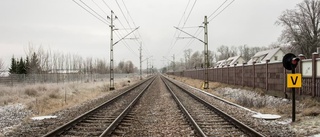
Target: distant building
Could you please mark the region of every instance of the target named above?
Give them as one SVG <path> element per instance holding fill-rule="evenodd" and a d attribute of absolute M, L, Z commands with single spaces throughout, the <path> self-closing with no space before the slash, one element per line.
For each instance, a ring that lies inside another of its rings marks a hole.
<path fill-rule="evenodd" d="M 69 70 L 61 69 L 57 69 L 55 70 L 51 70 L 47 73 L 52 74 L 77 74 L 81 73 L 80 70 Z"/>
<path fill-rule="evenodd" d="M 246 61 L 242 58 L 244 57 L 239 56 L 235 56 L 233 57 L 229 57 L 229 58 L 225 60 L 221 60 L 216 63 L 216 67 L 225 67 L 229 65 L 230 66 L 234 66 L 234 64 L 241 65 Z"/>
<path fill-rule="evenodd" d="M 216 67 L 223 67 L 225 63 L 226 60 L 221 60 L 217 62 L 216 63 Z"/>
<path fill-rule="evenodd" d="M 276 49 L 264 50 L 266 51 L 261 51 L 257 53 L 252 57 L 251 58 L 247 63 L 248 65 L 252 65 L 254 63 L 252 62 L 261 63 L 266 63 L 266 60 L 270 60 L 270 62 L 277 62 L 282 61 L 282 57 L 284 56 L 284 52 L 280 49 L 282 48 L 274 48 Z"/>

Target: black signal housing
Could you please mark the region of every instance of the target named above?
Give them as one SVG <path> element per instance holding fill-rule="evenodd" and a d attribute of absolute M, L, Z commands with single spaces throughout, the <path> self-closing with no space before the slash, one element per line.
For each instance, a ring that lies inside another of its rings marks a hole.
<path fill-rule="evenodd" d="M 283 62 L 283 67 L 287 69 L 287 70 L 291 70 L 295 69 L 298 64 L 298 62 L 301 60 L 294 55 L 295 54 L 289 53 L 287 54 L 283 57 L 282 64 Z"/>

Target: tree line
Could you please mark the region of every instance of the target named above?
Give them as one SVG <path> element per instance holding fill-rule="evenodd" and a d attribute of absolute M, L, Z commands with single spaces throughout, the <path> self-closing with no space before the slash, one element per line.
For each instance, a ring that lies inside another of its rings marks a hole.
<path fill-rule="evenodd" d="M 110 72 L 110 68 L 108 64 L 106 59 L 101 59 L 97 58 L 95 59 L 91 57 L 84 58 L 78 55 L 69 53 L 65 54 L 61 52 L 53 51 L 49 49 L 45 51 L 41 46 L 37 49 L 29 43 L 29 46 L 26 51 L 26 57 L 24 58 L 22 57 L 18 59 L 13 56 L 11 60 L 11 64 L 9 70 L 10 74 L 36 74 L 57 73 L 61 73 L 63 70 L 63 73 L 73 73 L 78 72 L 76 73 L 91 74 L 106 74 Z M 117 73 L 132 73 L 137 71 L 137 69 L 132 62 L 133 61 L 127 60 L 129 61 L 120 61 L 117 67 L 116 65 L 113 72 Z"/>
<path fill-rule="evenodd" d="M 257 52 L 269 49 L 276 48 L 280 47 L 275 45 L 276 44 L 272 44 L 267 47 L 250 47 L 246 45 L 234 46 L 230 46 L 222 45 L 217 48 L 217 52 L 210 50 L 208 52 L 209 63 L 209 67 L 213 67 L 215 66 L 217 61 L 222 60 L 229 59 L 227 58 L 237 56 L 239 55 L 243 57 L 246 61 L 249 61 L 253 55 L 257 53 Z M 188 50 L 184 50 L 184 56 L 179 61 L 171 62 L 165 67 L 161 70 L 165 72 L 170 70 L 179 71 L 191 69 L 196 69 L 203 68 L 204 66 L 204 52 L 197 51 L 193 52 L 192 49 L 186 49 Z M 281 48 L 286 51 L 286 47 L 281 47 Z"/>

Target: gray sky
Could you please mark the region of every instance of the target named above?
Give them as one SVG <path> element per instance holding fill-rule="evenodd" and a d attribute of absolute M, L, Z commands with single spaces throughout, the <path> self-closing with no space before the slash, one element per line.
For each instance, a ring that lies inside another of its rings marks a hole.
<path fill-rule="evenodd" d="M 12 55 L 16 57 L 25 57 L 25 51 L 30 43 L 36 47 L 41 46 L 45 49 L 80 55 L 84 57 L 103 58 L 109 60 L 110 32 L 110 27 L 94 17 L 71 0 L 1 0 L 0 9 L 0 56 L 8 66 Z M 132 38 L 139 37 L 138 40 L 126 39 L 114 46 L 114 54 L 116 63 L 122 60 L 132 60 L 135 66 L 139 66 L 139 41 L 143 42 L 143 58 L 153 56 L 155 67 L 159 68 L 163 66 L 163 56 L 171 60 L 174 53 L 176 57 L 176 61 L 183 57 L 183 50 L 191 48 L 194 51 L 203 51 L 203 43 L 190 39 L 177 39 L 176 29 L 172 26 L 178 26 L 180 19 L 182 18 L 180 26 L 190 27 L 199 26 L 203 22 L 204 16 L 210 16 L 225 0 L 197 0 L 187 22 L 186 20 L 193 4 L 196 0 L 105 0 L 108 6 L 114 11 L 118 18 L 115 22 L 115 27 L 121 29 L 116 33 L 120 36 L 115 35 L 115 41 L 119 41 L 119 37 L 126 35 L 131 30 L 121 30 L 124 28 L 134 28 L 134 26 L 140 26 L 137 32 L 127 37 Z M 249 46 L 267 46 L 273 42 L 276 42 L 283 28 L 274 24 L 283 11 L 295 8 L 296 4 L 303 0 L 236 0 L 215 18 L 211 20 L 216 14 L 209 18 L 209 50 L 214 50 L 221 45 L 236 46 L 247 44 Z M 103 0 L 81 0 L 105 18 L 107 12 L 110 16 L 110 10 L 103 2 Z M 185 28 L 184 30 L 192 34 L 196 32 L 198 28 Z M 233 0 L 227 0 L 226 3 L 217 13 Z M 203 39 L 203 32 L 201 32 L 198 38 Z M 80 4 L 83 4 L 78 0 L 74 0 Z M 181 33 L 180 37 L 187 37 Z M 144 61 L 143 68 L 147 68 Z M 123 12 L 123 15 L 118 5 L 119 4 Z M 188 45 L 190 40 L 193 42 Z"/>

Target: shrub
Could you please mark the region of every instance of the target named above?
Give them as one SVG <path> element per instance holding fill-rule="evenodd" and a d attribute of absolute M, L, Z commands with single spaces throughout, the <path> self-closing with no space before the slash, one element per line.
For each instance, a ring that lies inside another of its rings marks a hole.
<path fill-rule="evenodd" d="M 307 108 L 302 111 L 302 115 L 305 116 L 318 116 L 320 113 L 320 111 L 318 107 L 310 107 L 312 108 Z"/>
<path fill-rule="evenodd" d="M 55 99 L 59 98 L 59 97 L 58 93 L 53 92 L 52 91 L 49 95 L 50 98 Z"/>
<path fill-rule="evenodd" d="M 109 84 L 103 84 L 101 88 L 100 89 L 101 92 L 106 92 L 110 90 L 110 88 Z"/>
<path fill-rule="evenodd" d="M 29 96 L 37 96 L 38 94 L 37 90 L 36 90 L 32 88 L 26 88 L 25 90 L 25 94 Z"/>
<path fill-rule="evenodd" d="M 38 91 L 47 91 L 47 88 L 44 86 L 41 86 L 37 87 Z"/>

